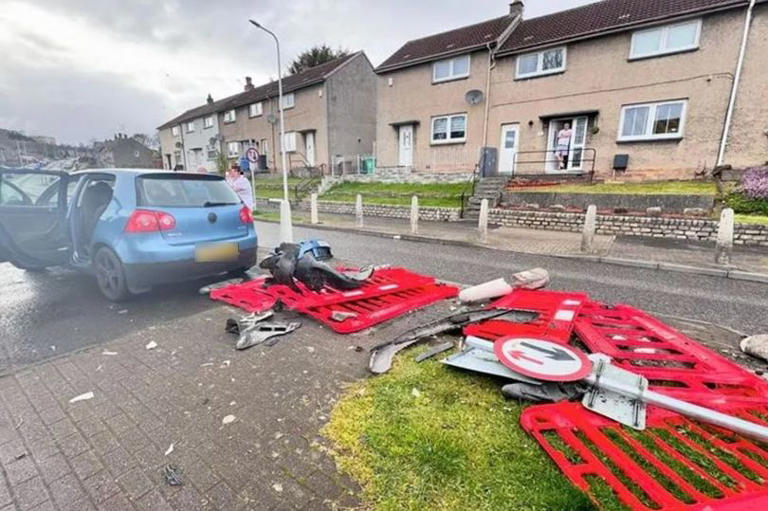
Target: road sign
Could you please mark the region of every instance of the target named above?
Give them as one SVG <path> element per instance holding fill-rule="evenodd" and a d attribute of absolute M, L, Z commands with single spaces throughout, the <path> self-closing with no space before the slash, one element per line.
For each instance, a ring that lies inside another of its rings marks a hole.
<path fill-rule="evenodd" d="M 582 379 L 590 373 L 592 366 L 591 362 L 584 353 L 571 347 L 542 339 L 515 336 L 498 339 L 494 344 L 494 351 L 499 360 L 510 369 L 527 376 L 546 381 L 574 381 Z"/>
<path fill-rule="evenodd" d="M 245 153 L 248 160 L 252 163 L 257 163 L 258 161 L 258 152 L 255 147 L 251 147 L 247 149 L 246 153 Z"/>

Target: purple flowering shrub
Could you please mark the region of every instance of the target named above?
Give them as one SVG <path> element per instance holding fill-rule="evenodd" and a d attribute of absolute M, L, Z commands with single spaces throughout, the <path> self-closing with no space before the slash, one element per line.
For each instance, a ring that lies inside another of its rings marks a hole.
<path fill-rule="evenodd" d="M 768 166 L 763 166 L 761 167 L 754 167 L 747 170 L 742 179 L 742 189 L 745 196 L 751 199 L 768 199 Z"/>

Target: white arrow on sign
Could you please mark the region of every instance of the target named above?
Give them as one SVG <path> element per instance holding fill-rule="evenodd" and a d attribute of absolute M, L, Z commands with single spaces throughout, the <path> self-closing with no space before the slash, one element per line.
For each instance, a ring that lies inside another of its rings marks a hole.
<path fill-rule="evenodd" d="M 585 354 L 568 346 L 541 339 L 518 337 L 498 339 L 494 344 L 494 352 L 502 363 L 512 370 L 533 378 L 549 381 L 575 381 L 583 378 L 589 374 L 592 364 Z"/>

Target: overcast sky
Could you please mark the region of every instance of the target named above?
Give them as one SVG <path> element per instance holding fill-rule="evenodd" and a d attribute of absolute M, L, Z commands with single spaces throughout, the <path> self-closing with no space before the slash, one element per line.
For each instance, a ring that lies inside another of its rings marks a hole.
<path fill-rule="evenodd" d="M 116 131 L 153 133 L 158 125 L 189 108 L 202 104 L 209 91 L 216 99 L 241 91 L 245 75 L 252 76 L 256 85 L 277 77 L 273 40 L 247 23 L 252 17 L 279 34 L 285 66 L 299 51 L 320 43 L 352 50 L 363 49 L 376 66 L 407 40 L 495 17 L 507 12 L 507 2 L 500 0 L 392 0 L 385 2 L 349 0 L 0 0 L 0 128 L 23 130 L 29 134 L 54 136 L 61 142 L 75 143 L 111 137 Z M 588 3 L 595 0 L 527 0 L 524 16 L 528 18 Z"/>

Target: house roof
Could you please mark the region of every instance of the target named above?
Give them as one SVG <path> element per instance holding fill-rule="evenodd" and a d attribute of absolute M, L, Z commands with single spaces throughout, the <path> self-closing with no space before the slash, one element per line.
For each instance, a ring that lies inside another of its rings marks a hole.
<path fill-rule="evenodd" d="M 215 101 L 211 104 L 206 104 L 193 108 L 170 120 L 158 127 L 159 130 L 166 129 L 175 125 L 204 116 L 236 108 L 273 97 L 278 96 L 278 82 L 275 80 L 246 91 Z M 306 87 L 323 82 L 338 69 L 358 55 L 365 55 L 360 51 L 347 56 L 338 58 L 308 69 L 300 73 L 286 76 L 282 79 L 284 93 L 294 92 Z"/>
<path fill-rule="evenodd" d="M 749 0 L 602 0 L 595 3 L 535 18 L 524 20 L 519 24 L 498 50 L 498 54 L 512 53 L 531 48 L 559 43 L 574 39 L 598 36 L 609 32 L 627 29 L 635 26 L 687 15 L 693 15 L 747 5 Z"/>
<path fill-rule="evenodd" d="M 505 15 L 494 19 L 417 39 L 409 41 L 388 58 L 375 71 L 382 72 L 416 64 L 444 54 L 458 53 L 464 51 L 481 48 L 487 44 L 495 42 L 515 18 L 509 15 Z"/>

